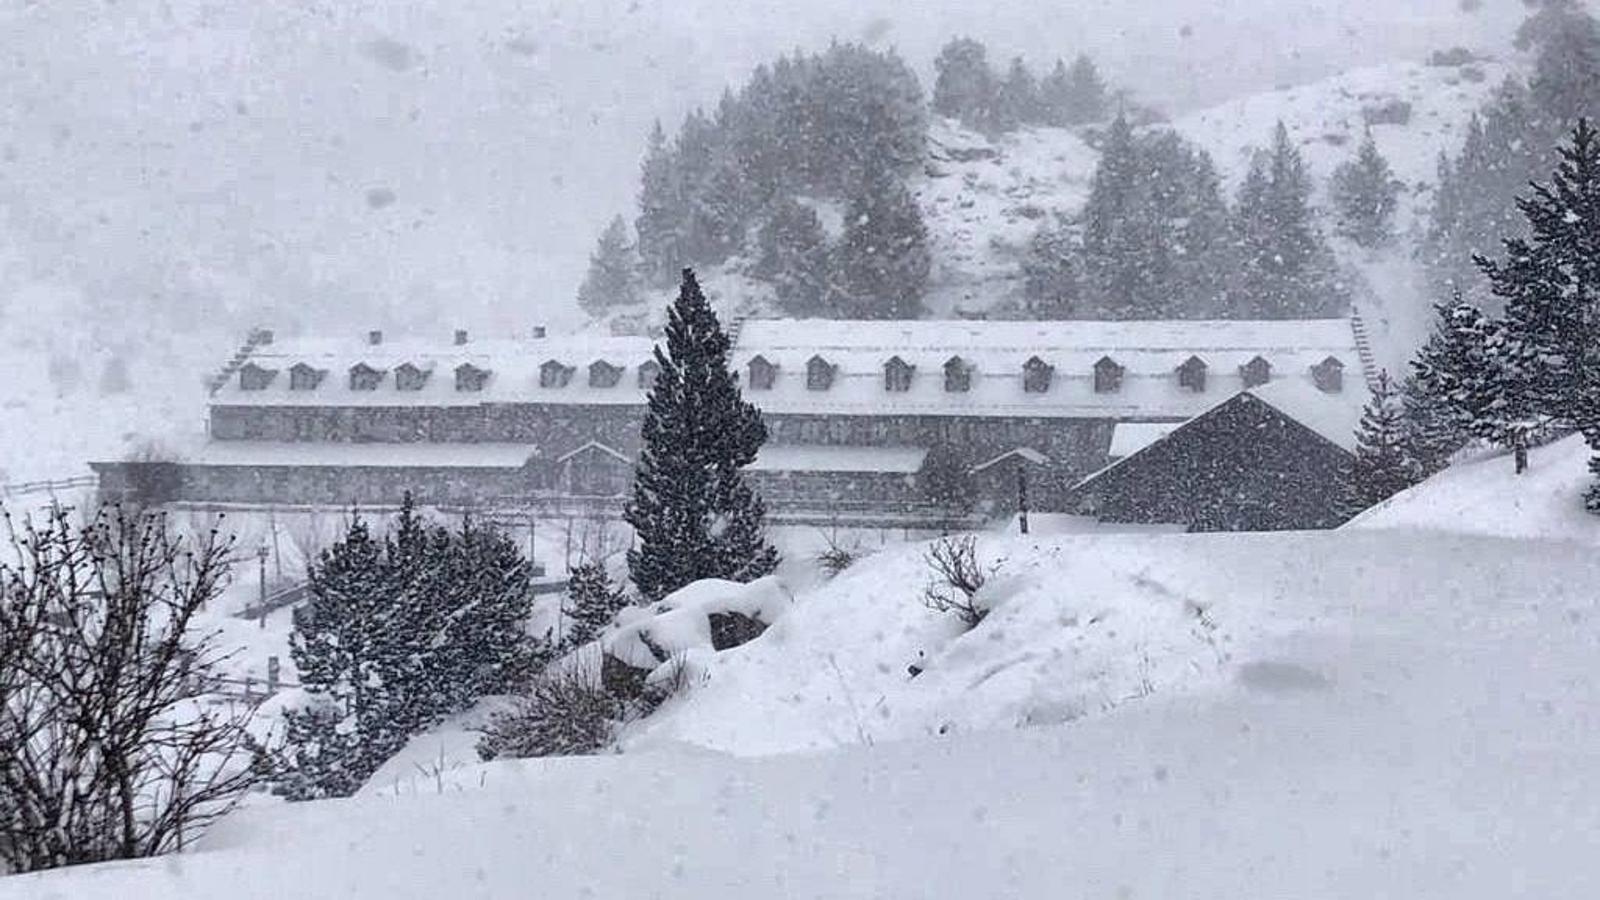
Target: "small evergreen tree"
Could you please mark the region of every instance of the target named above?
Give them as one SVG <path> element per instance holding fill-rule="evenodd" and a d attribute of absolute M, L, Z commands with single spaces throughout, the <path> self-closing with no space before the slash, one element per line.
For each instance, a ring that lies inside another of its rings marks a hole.
<path fill-rule="evenodd" d="M 780 308 L 789 316 L 804 318 L 825 316 L 829 313 L 831 262 L 827 236 L 815 210 L 790 198 L 777 200 L 758 235 L 757 254 L 753 270 L 754 275 L 772 284 Z"/>
<path fill-rule="evenodd" d="M 842 313 L 849 317 L 876 319 L 914 319 L 922 313 L 922 300 L 932 266 L 927 229 L 917 202 L 902 182 L 881 170 L 869 176 L 849 206 L 843 238 L 836 250 L 836 272 L 841 295 Z"/>
<path fill-rule="evenodd" d="M 1010 130 L 1022 125 L 1038 124 L 1043 117 L 1038 82 L 1021 56 L 1013 58 L 1006 77 L 999 85 L 996 102 L 995 126 L 999 130 Z"/>
<path fill-rule="evenodd" d="M 585 562 L 571 570 L 567 595 L 571 605 L 567 614 L 570 623 L 564 639 L 565 646 L 569 648 L 581 647 L 593 641 L 605 627 L 613 621 L 617 613 L 628 606 L 626 594 L 613 585 L 605 565 L 598 562 Z"/>
<path fill-rule="evenodd" d="M 599 240 L 595 252 L 591 255 L 589 270 L 578 292 L 578 301 L 581 308 L 591 316 L 601 316 L 613 309 L 637 304 L 641 300 L 638 282 L 639 265 L 634 247 L 629 240 L 626 224 L 620 215 L 611 221 Z"/>
<path fill-rule="evenodd" d="M 1381 155 L 1369 131 L 1361 144 L 1356 158 L 1340 166 L 1332 177 L 1331 194 L 1338 220 L 1338 231 L 1364 248 L 1375 248 L 1388 242 L 1392 236 L 1392 222 L 1398 203 L 1400 187 L 1386 159 Z"/>
<path fill-rule="evenodd" d="M 750 581 L 770 573 L 778 564 L 778 554 L 764 536 L 764 504 L 747 486 L 741 469 L 753 462 L 767 435 L 759 411 L 744 400 L 728 364 L 730 344 L 691 271 L 685 270 L 678 299 L 669 310 L 665 351 L 658 347 L 654 356 L 661 370 L 650 392 L 633 492 L 624 517 L 636 531 L 637 543 L 627 556 L 632 580 L 644 598 L 654 601 L 694 581 L 709 578 Z"/>
<path fill-rule="evenodd" d="M 647 151 L 642 164 L 638 216 L 634 224 L 637 237 L 636 250 L 645 274 L 652 284 L 666 283 L 684 260 L 680 224 L 685 214 L 685 202 L 678 164 L 661 124 L 658 120 L 649 135 Z"/>
<path fill-rule="evenodd" d="M 954 523 L 971 513 L 977 503 L 977 491 L 968 461 L 957 447 L 940 441 L 931 447 L 916 477 L 916 484 L 923 499 L 938 509 L 947 517 L 948 523 Z"/>
<path fill-rule="evenodd" d="M 1085 54 L 1080 54 L 1073 63 L 1067 77 L 1067 89 L 1065 93 L 1064 123 L 1068 125 L 1090 124 L 1103 121 L 1111 111 L 1109 90 L 1093 60 Z"/>
<path fill-rule="evenodd" d="M 1022 264 L 1023 272 L 1025 309 L 1031 318 L 1041 320 L 1063 320 L 1078 317 L 1083 291 L 1077 259 L 1079 252 L 1073 231 L 1066 223 L 1045 224 L 1032 238 Z"/>
<path fill-rule="evenodd" d="M 969 127 L 987 130 L 995 120 L 998 89 L 995 76 L 988 62 L 986 48 L 978 41 L 964 37 L 951 40 L 942 49 L 935 61 L 936 77 L 932 101 L 934 111 L 940 115 L 956 119 Z"/>
<path fill-rule="evenodd" d="M 1333 258 L 1316 227 L 1310 201 L 1312 186 L 1299 150 L 1294 145 L 1284 124 L 1278 123 L 1271 150 L 1256 157 L 1241 189 L 1235 213 L 1235 232 L 1240 256 L 1237 295 L 1246 316 L 1261 318 L 1312 318 L 1341 315 L 1349 305 L 1335 277 Z"/>
<path fill-rule="evenodd" d="M 638 258 L 627 236 L 627 224 L 617 215 L 606 227 L 594 252 L 589 258 L 589 274 L 584 275 L 584 283 L 578 287 L 578 306 L 589 315 L 604 315 L 620 306 L 633 306 L 641 300 L 638 291 Z"/>
<path fill-rule="evenodd" d="M 1353 517 L 1419 482 L 1423 476 L 1421 468 L 1408 452 L 1403 413 L 1399 398 L 1387 372 L 1380 372 L 1370 400 L 1365 407 L 1357 432 L 1357 448 L 1354 458 L 1341 470 L 1339 503 L 1346 517 Z"/>

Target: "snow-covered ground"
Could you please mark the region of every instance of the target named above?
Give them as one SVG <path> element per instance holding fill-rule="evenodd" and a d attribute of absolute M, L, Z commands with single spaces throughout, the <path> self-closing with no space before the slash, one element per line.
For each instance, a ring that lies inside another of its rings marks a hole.
<path fill-rule="evenodd" d="M 1600 888 L 1600 865 L 1589 851 L 1600 837 L 1600 696 L 1593 687 L 1600 642 L 1600 559 L 1571 513 L 1584 485 L 1581 442 L 1535 450 L 1532 473 L 1517 480 L 1503 458 L 1464 463 L 1340 532 L 1261 535 L 1081 535 L 982 538 L 983 557 L 1004 563 L 989 595 L 996 611 L 967 635 L 917 602 L 923 579 L 915 548 L 886 549 L 835 580 L 801 590 L 762 638 L 699 662 L 700 679 L 626 737 L 621 755 L 475 764 L 465 720 L 417 741 L 373 789 L 352 801 L 252 806 L 183 855 L 0 880 L 0 898 L 340 897 L 549 896 L 1014 897 L 1593 897 Z"/>
<path fill-rule="evenodd" d="M 1588 897 L 1600 889 L 1600 868 L 1589 851 L 1600 834 L 1599 707 L 1591 683 L 1600 640 L 1600 559 L 1576 544 L 1415 533 L 1351 531 L 1320 535 L 1115 539 L 1100 549 L 1063 542 L 1051 581 L 1081 594 L 1062 574 L 1089 569 L 1098 555 L 1145 572 L 1147 581 L 1184 577 L 1169 590 L 1216 601 L 1215 616 L 1234 636 L 1227 661 L 1197 691 L 1158 683 L 1150 696 L 1078 722 L 864 744 L 848 726 L 826 752 L 744 758 L 667 743 L 619 756 L 465 766 L 405 795 L 249 810 L 222 825 L 191 854 L 0 880 L 1 898 L 336 897 L 547 896 L 600 897 L 1057 897 Z M 694 703 L 714 704 L 754 734 L 774 710 L 752 672 L 747 706 L 716 698 L 718 674 L 674 715 L 684 725 Z M 951 653 L 918 686 L 951 698 L 947 711 L 995 694 Z M 1102 604 L 1115 619 L 1161 618 L 1149 607 L 1182 603 L 1151 588 L 1103 580 Z M 1050 600 L 1012 593 L 992 624 L 1009 635 L 983 651 L 996 663 L 1050 638 L 1013 632 L 1018 603 L 1050 609 Z M 797 683 L 804 702 L 812 658 L 801 646 L 758 678 Z M 1073 683 L 1080 672 L 1065 658 L 1047 672 L 1016 665 L 989 679 Z M 799 609 L 787 629 L 748 646 L 747 656 L 803 641 Z M 876 604 L 910 603 L 902 586 L 886 580 Z M 771 727 L 793 734 L 789 716 Z"/>

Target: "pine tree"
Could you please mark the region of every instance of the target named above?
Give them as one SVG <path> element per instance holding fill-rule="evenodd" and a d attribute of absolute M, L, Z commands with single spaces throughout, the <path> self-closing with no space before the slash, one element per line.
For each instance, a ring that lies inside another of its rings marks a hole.
<path fill-rule="evenodd" d="M 1440 407 L 1434 414 L 1448 421 L 1448 429 L 1511 448 L 1525 432 L 1531 415 L 1521 372 L 1527 363 L 1514 343 L 1509 340 L 1505 323 L 1492 319 L 1459 298 L 1455 303 L 1439 306 L 1435 336 L 1412 364 L 1417 393 L 1437 401 Z"/>
<path fill-rule="evenodd" d="M 1065 124 L 1070 125 L 1088 124 L 1103 121 L 1111 110 L 1108 88 L 1093 60 L 1086 55 L 1079 55 L 1075 60 L 1068 74 L 1068 89 L 1066 93 Z"/>
<path fill-rule="evenodd" d="M 614 586 L 604 564 L 596 562 L 585 562 L 571 570 L 567 594 L 570 604 L 568 615 L 569 625 L 563 644 L 569 648 L 581 647 L 593 641 L 605 627 L 613 621 L 617 613 L 628 606 L 626 594 Z"/>
<path fill-rule="evenodd" d="M 903 183 L 881 170 L 870 175 L 848 208 L 844 234 L 836 252 L 835 272 L 840 290 L 842 311 L 848 317 L 874 319 L 913 319 L 923 313 L 922 300 L 931 269 L 931 256 L 927 246 L 928 234 L 919 205 Z"/>
<path fill-rule="evenodd" d="M 957 447 L 940 441 L 931 447 L 916 477 L 917 486 L 922 498 L 942 512 L 951 524 L 971 513 L 977 503 L 977 490 L 971 474 L 970 463 Z"/>
<path fill-rule="evenodd" d="M 1143 158 L 1127 117 L 1118 116 L 1104 137 L 1100 160 L 1092 180 L 1090 194 L 1082 213 L 1083 275 L 1096 308 L 1104 315 L 1137 318 L 1156 300 L 1157 292 L 1152 268 L 1144 250 L 1141 218 L 1148 208 L 1142 201 L 1142 188 L 1146 184 Z"/>
<path fill-rule="evenodd" d="M 995 127 L 1001 131 L 1011 130 L 1019 126 L 1037 124 L 1041 121 L 1042 113 L 1038 82 L 1023 58 L 1019 56 L 1012 60 L 1007 76 L 999 85 L 996 102 Z"/>
<path fill-rule="evenodd" d="M 1553 125 L 1566 125 L 1584 117 L 1596 115 L 1600 96 L 1600 24 L 1575 0 L 1541 0 L 1536 11 L 1519 31 L 1519 40 L 1524 47 L 1536 50 L 1534 70 L 1529 85 L 1534 103 Z"/>
<path fill-rule="evenodd" d="M 411 725 L 394 675 L 406 665 L 395 651 L 399 644 L 392 600 L 394 585 L 379 542 L 373 539 L 365 522 L 355 516 L 341 541 L 322 553 L 309 570 L 310 603 L 297 613 L 289 647 L 310 701 L 306 709 L 287 712 L 287 740 L 295 752 L 295 773 L 288 788 L 293 799 L 350 795 L 409 737 Z"/>
<path fill-rule="evenodd" d="M 1521 384 L 1532 412 L 1547 418 L 1570 422 L 1590 418 L 1583 410 L 1600 356 L 1600 136 L 1586 121 L 1580 121 L 1568 144 L 1559 149 L 1560 162 L 1547 184 L 1534 184 L 1531 196 L 1516 203 L 1528 224 L 1529 238 L 1507 239 L 1504 263 L 1480 257 L 1476 260 L 1497 296 L 1505 302 L 1506 330 L 1516 356 L 1524 362 Z M 1599 420 L 1595 436 L 1600 439 Z"/>
<path fill-rule="evenodd" d="M 636 531 L 637 543 L 628 555 L 631 578 L 643 597 L 652 601 L 695 581 L 708 578 L 752 580 L 770 573 L 778 563 L 777 551 L 764 539 L 764 504 L 747 486 L 741 470 L 753 462 L 767 434 L 758 409 L 744 400 L 728 364 L 730 344 L 691 271 L 685 270 L 678 299 L 669 311 L 665 350 L 655 350 L 660 372 L 650 392 L 632 498 L 624 516 Z"/>
<path fill-rule="evenodd" d="M 827 236 L 815 209 L 789 198 L 776 201 L 758 235 L 757 254 L 753 270 L 754 275 L 772 284 L 779 306 L 787 315 L 802 318 L 826 316 L 829 312 L 831 263 Z"/>
<path fill-rule="evenodd" d="M 589 270 L 578 292 L 578 301 L 581 308 L 590 315 L 599 317 L 616 308 L 636 305 L 641 299 L 638 282 L 639 265 L 634 247 L 629 240 L 626 224 L 621 216 L 616 216 L 610 223 L 600 238 L 595 252 L 591 255 Z"/>
<path fill-rule="evenodd" d="M 1333 256 L 1317 231 L 1310 203 L 1312 185 L 1304 163 L 1285 126 L 1279 122 L 1271 151 L 1256 156 L 1242 187 L 1234 218 L 1239 254 L 1238 300 L 1253 318 L 1311 318 L 1342 315 L 1348 303 L 1335 278 Z"/>
<path fill-rule="evenodd" d="M 1355 158 L 1338 167 L 1333 177 L 1331 195 L 1338 218 L 1338 231 L 1364 248 L 1376 248 L 1388 242 L 1393 236 L 1393 218 L 1398 205 L 1400 186 L 1387 161 L 1380 153 L 1369 130 Z"/>
<path fill-rule="evenodd" d="M 1030 318 L 1041 320 L 1061 320 L 1080 318 L 1083 289 L 1078 264 L 1079 249 L 1072 229 L 1065 223 L 1056 222 L 1043 225 L 1031 240 L 1022 264 L 1025 308 Z"/>
<path fill-rule="evenodd" d="M 447 535 L 440 545 L 449 552 L 450 586 L 440 595 L 451 598 L 448 614 L 433 642 L 430 666 L 439 671 L 445 713 L 463 710 L 479 697 L 506 693 L 523 683 L 546 658 L 550 649 L 531 639 L 525 628 L 532 611 L 531 566 L 516 545 L 501 530 L 467 517 L 456 531 Z"/>
<path fill-rule="evenodd" d="M 997 93 L 996 78 L 988 63 L 986 47 L 978 41 L 964 37 L 951 40 L 942 49 L 935 61 L 936 77 L 932 102 L 934 111 L 940 115 L 956 119 L 969 127 L 986 131 L 995 120 Z"/>
<path fill-rule="evenodd" d="M 647 152 L 642 165 L 638 216 L 634 224 L 638 239 L 637 250 L 646 277 L 654 284 L 665 283 L 685 260 L 681 243 L 680 224 L 686 213 L 681 181 L 675 156 L 669 145 L 662 124 L 657 120 L 649 136 Z"/>
<path fill-rule="evenodd" d="M 1400 394 L 1407 451 L 1424 476 L 1435 474 L 1447 466 L 1452 455 L 1461 449 L 1472 436 L 1455 411 L 1433 372 L 1446 364 L 1451 351 L 1444 335 L 1437 326 L 1411 363 L 1411 372 L 1401 386 Z M 1439 313 L 1441 326 L 1448 307 L 1440 306 Z"/>
<path fill-rule="evenodd" d="M 1408 452 L 1403 411 L 1396 391 L 1387 372 L 1380 372 L 1370 400 L 1364 409 L 1357 432 L 1357 448 L 1354 458 L 1341 470 L 1339 503 L 1345 517 L 1352 517 L 1418 483 L 1424 477 L 1421 468 Z"/>

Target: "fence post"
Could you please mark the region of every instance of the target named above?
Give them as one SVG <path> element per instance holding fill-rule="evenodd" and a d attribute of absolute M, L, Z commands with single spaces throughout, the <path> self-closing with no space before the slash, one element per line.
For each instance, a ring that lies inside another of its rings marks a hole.
<path fill-rule="evenodd" d="M 274 655 L 268 657 L 267 664 L 267 685 L 266 689 L 268 697 L 274 696 L 278 690 L 280 682 L 280 661 L 278 656 Z"/>

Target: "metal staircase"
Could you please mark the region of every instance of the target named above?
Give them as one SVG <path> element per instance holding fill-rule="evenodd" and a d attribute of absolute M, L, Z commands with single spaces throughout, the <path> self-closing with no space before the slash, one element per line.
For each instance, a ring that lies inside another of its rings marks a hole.
<path fill-rule="evenodd" d="M 208 384 L 210 394 L 215 395 L 244 364 L 257 349 L 264 344 L 271 343 L 272 333 L 268 330 L 256 327 L 250 331 L 245 341 L 220 371 L 211 377 Z"/>
<path fill-rule="evenodd" d="M 1370 336 L 1358 307 L 1352 307 L 1351 326 L 1363 373 L 1369 389 L 1377 390 L 1379 367 L 1371 345 Z"/>

